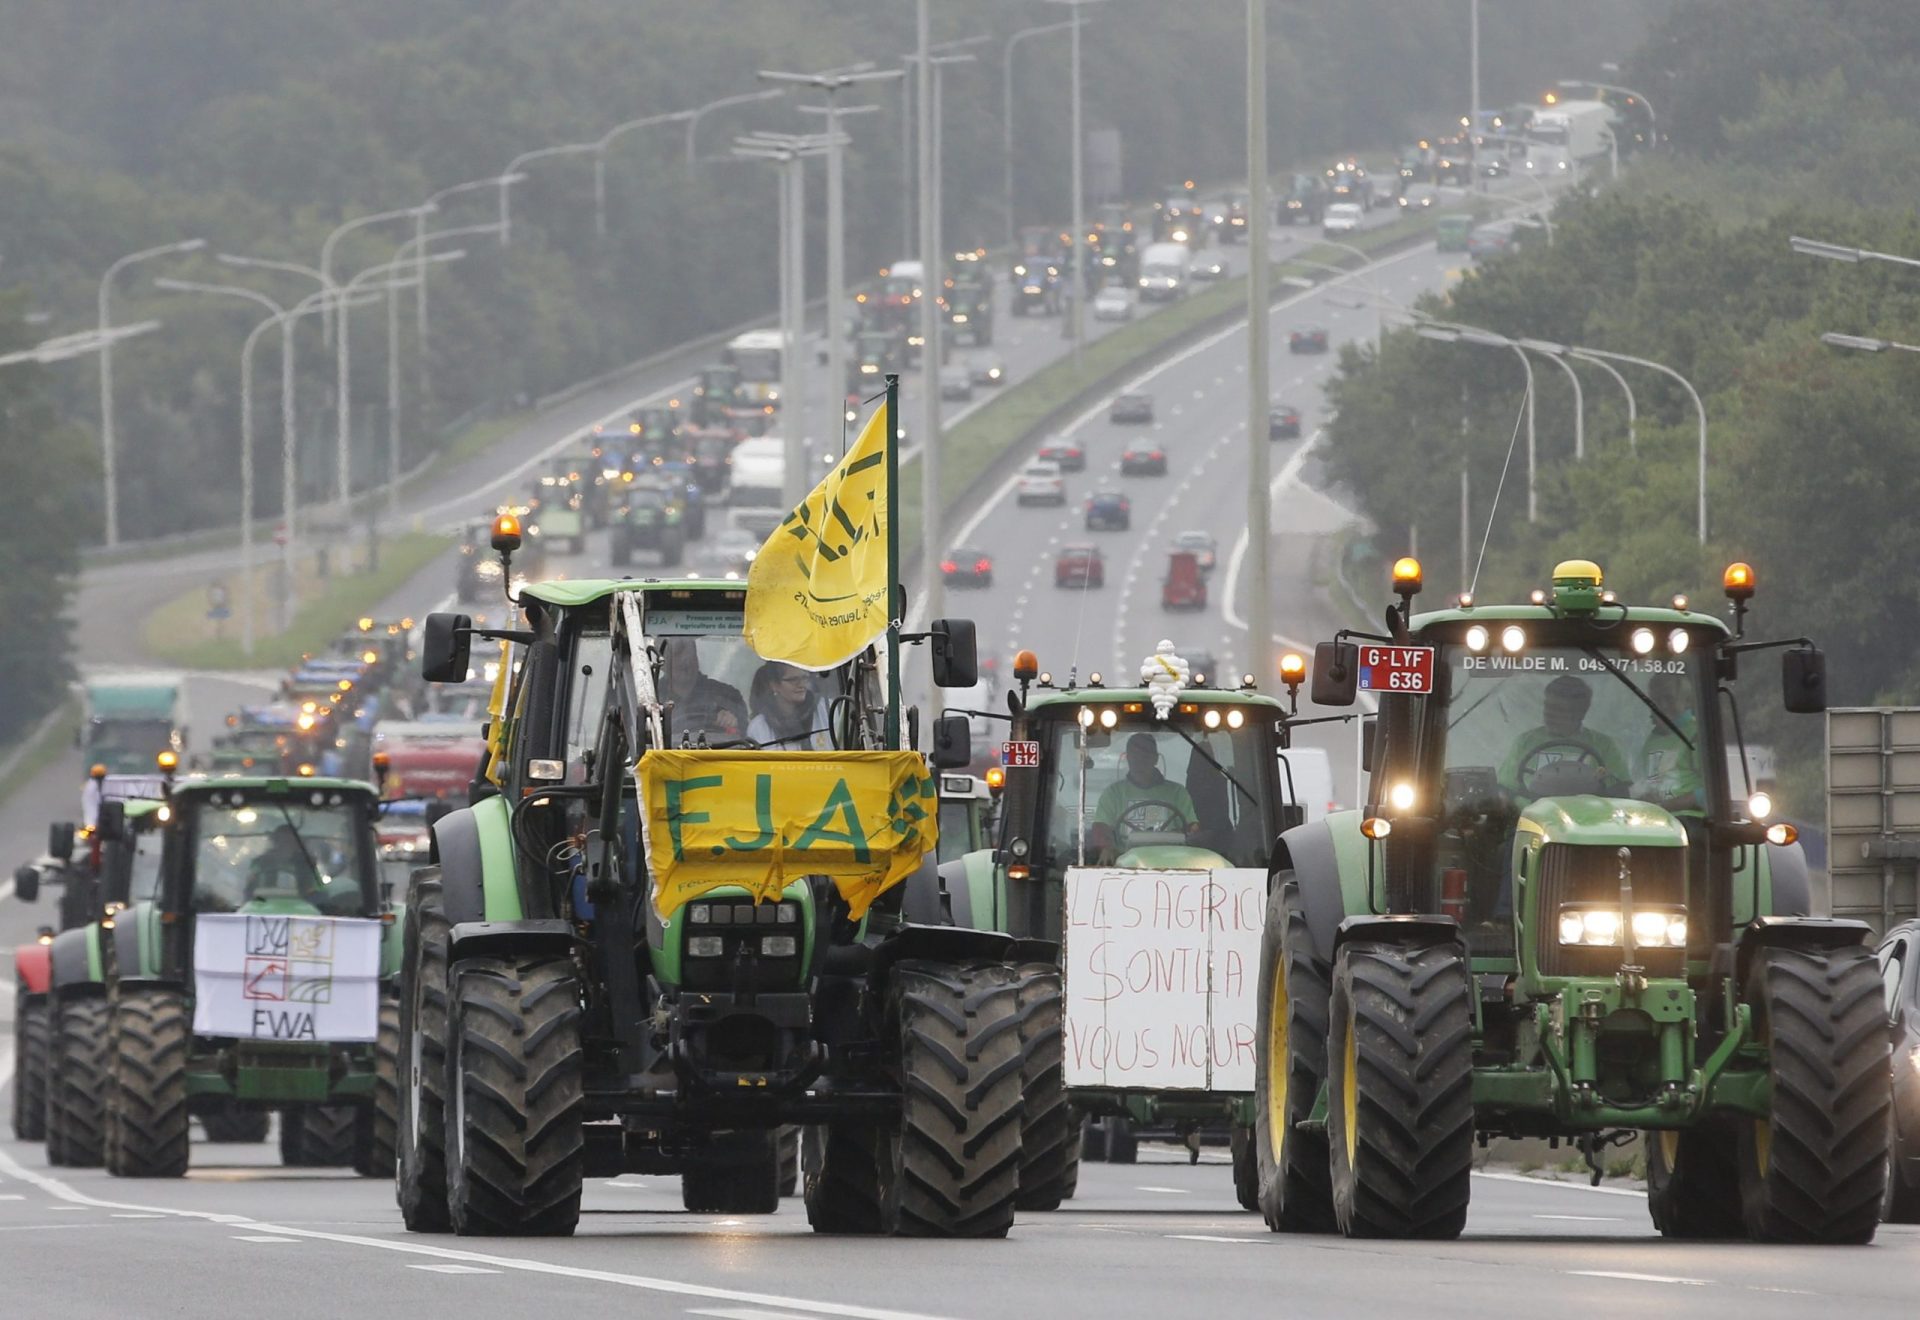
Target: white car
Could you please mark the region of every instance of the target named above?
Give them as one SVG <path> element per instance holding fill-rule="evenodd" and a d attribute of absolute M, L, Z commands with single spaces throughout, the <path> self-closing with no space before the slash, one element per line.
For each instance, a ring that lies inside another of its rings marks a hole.
<path fill-rule="evenodd" d="M 1105 321 L 1121 321 L 1130 320 L 1133 314 L 1133 302 L 1124 289 L 1111 285 L 1101 289 L 1090 304 L 1095 319 Z"/>
<path fill-rule="evenodd" d="M 971 401 L 973 389 L 973 377 L 968 367 L 961 363 L 940 368 L 939 379 L 941 398 L 948 401 Z"/>
<path fill-rule="evenodd" d="M 1016 482 L 1016 503 L 1020 505 L 1039 504 L 1065 505 L 1067 501 L 1064 479 L 1058 466 L 1054 463 L 1037 461 L 1029 464 L 1021 470 Z"/>
<path fill-rule="evenodd" d="M 1329 236 L 1354 233 L 1360 229 L 1363 211 L 1361 205 L 1354 203 L 1334 203 L 1326 208 L 1323 219 L 1323 234 Z"/>

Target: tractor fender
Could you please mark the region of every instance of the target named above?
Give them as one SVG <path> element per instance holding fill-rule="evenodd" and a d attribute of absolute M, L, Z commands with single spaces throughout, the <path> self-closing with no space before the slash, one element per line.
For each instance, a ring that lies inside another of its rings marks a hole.
<path fill-rule="evenodd" d="M 1798 842 L 1785 845 L 1766 844 L 1762 851 L 1771 893 L 1769 914 L 1785 916 L 1813 916 L 1812 890 L 1809 870 L 1803 847 Z"/>
<path fill-rule="evenodd" d="M 509 802 L 498 795 L 444 816 L 433 825 L 434 853 L 440 862 L 446 918 L 452 926 L 475 922 L 519 920 L 524 914 L 517 886 L 511 841 L 508 832 Z"/>
<path fill-rule="evenodd" d="M 97 925 L 69 930 L 58 934 L 49 949 L 52 990 L 61 994 L 104 989 L 104 984 L 96 945 Z"/>
<path fill-rule="evenodd" d="M 1015 962 L 1020 944 L 1007 934 L 948 926 L 908 926 L 900 927 L 875 953 L 871 974 L 876 982 L 883 981 L 892 963 L 909 959 L 944 963 Z"/>
<path fill-rule="evenodd" d="M 1277 873 L 1290 872 L 1298 885 L 1315 959 L 1331 966 L 1339 932 L 1348 915 L 1341 882 L 1338 853 L 1329 824 L 1324 819 L 1294 827 L 1278 838 L 1269 865 L 1269 889 Z"/>
<path fill-rule="evenodd" d="M 496 957 L 526 954 L 568 954 L 580 941 L 572 925 L 568 920 L 556 918 L 506 921 L 471 921 L 455 923 L 450 931 L 449 966 L 465 958 L 484 955 Z"/>
<path fill-rule="evenodd" d="M 1451 917 L 1411 914 L 1379 915 L 1368 914 L 1349 917 L 1340 922 L 1334 944 L 1335 950 L 1348 943 L 1357 942 L 1381 943 L 1406 947 L 1429 947 L 1446 944 L 1458 944 L 1464 952 L 1464 941 L 1460 925 Z"/>
<path fill-rule="evenodd" d="M 46 995 L 50 989 L 52 968 L 51 945 L 35 942 L 17 947 L 14 952 L 14 963 L 21 993 L 33 995 Z"/>
<path fill-rule="evenodd" d="M 904 880 L 901 913 L 906 921 L 915 925 L 948 925 L 971 926 L 971 914 L 965 891 L 964 865 L 958 860 L 936 864 L 931 853 L 922 858 L 921 864 Z"/>
<path fill-rule="evenodd" d="M 1762 916 L 1754 920 L 1740 933 L 1736 955 L 1736 986 L 1745 986 L 1753 959 L 1762 948 L 1791 948 L 1807 950 L 1826 951 L 1871 943 L 1872 930 L 1865 922 L 1852 919 L 1791 916 Z"/>

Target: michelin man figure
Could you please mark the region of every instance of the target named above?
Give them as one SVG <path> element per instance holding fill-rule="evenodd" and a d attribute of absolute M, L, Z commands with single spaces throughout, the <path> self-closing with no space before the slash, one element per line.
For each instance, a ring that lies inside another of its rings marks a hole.
<path fill-rule="evenodd" d="M 1171 640 L 1161 639 L 1153 652 L 1141 665 L 1140 676 L 1143 686 L 1147 689 L 1158 719 L 1165 720 L 1170 716 L 1190 675 L 1189 663 L 1175 653 Z"/>

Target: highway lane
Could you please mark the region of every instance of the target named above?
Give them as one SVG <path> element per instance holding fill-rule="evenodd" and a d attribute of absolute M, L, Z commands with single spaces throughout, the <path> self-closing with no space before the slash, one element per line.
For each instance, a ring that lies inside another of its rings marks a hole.
<path fill-rule="evenodd" d="M 1909 1315 L 1920 1228 L 1887 1227 L 1871 1249 L 1775 1249 L 1731 1243 L 1664 1242 L 1653 1235 L 1643 1197 L 1626 1188 L 1547 1183 L 1503 1174 L 1476 1176 L 1467 1234 L 1457 1243 L 1386 1243 L 1275 1235 L 1233 1205 L 1218 1155 L 1190 1168 L 1181 1152 L 1148 1146 L 1135 1166 L 1085 1165 L 1079 1195 L 1057 1213 L 1022 1215 L 1004 1244 L 815 1237 L 796 1199 L 766 1218 L 683 1213 L 674 1180 L 633 1176 L 590 1183 L 579 1233 L 561 1241 L 410 1236 L 400 1229 L 389 1186 L 334 1173 L 274 1168 L 268 1146 L 195 1146 L 196 1171 L 180 1182 L 115 1181 L 96 1170 L 47 1170 L 34 1148 L 0 1143 L 0 1259 L 12 1298 L 39 1299 L 39 1310 L 75 1318 L 162 1314 L 381 1317 L 438 1313 L 452 1306 L 476 1319 L 627 1305 L 645 1316 L 967 1318 L 1097 1315 L 1122 1320 L 1193 1313 L 1341 1316 L 1388 1313 L 1472 1319 L 1515 1312 L 1517 1297 L 1540 1298 L 1571 1316 L 1636 1312 L 1747 1320 L 1803 1320 L 1811 1305 L 1865 1317 Z"/>

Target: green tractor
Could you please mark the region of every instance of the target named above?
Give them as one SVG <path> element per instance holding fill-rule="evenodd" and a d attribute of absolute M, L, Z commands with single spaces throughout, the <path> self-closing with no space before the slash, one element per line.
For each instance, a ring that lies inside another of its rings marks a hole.
<path fill-rule="evenodd" d="M 1744 762 L 1734 682 L 1746 653 L 1779 648 L 1786 711 L 1811 714 L 1825 709 L 1825 659 L 1809 640 L 1749 641 L 1742 634 L 1755 576 L 1745 563 L 1726 570 L 1732 626 L 1676 596 L 1668 606 L 1629 605 L 1604 588 L 1597 564 L 1563 561 L 1527 605 L 1486 605 L 1463 594 L 1452 608 L 1414 616 L 1420 565 L 1402 559 L 1384 634 L 1345 634 L 1316 648 L 1312 700 L 1344 707 L 1369 690 L 1379 705 L 1366 745 L 1367 806 L 1288 831 L 1274 856 L 1260 967 L 1256 1147 L 1262 1208 L 1270 1228 L 1388 1238 L 1453 1238 L 1466 1222 L 1475 1138 L 1526 1137 L 1570 1141 L 1598 1174 L 1601 1148 L 1644 1136 L 1653 1225 L 1671 1237 L 1746 1235 L 1758 1241 L 1865 1242 L 1874 1234 L 1886 1171 L 1888 1042 L 1878 974 L 1863 923 L 1813 917 L 1808 871 L 1792 825 L 1770 820 L 1771 800 L 1729 777 Z"/>
<path fill-rule="evenodd" d="M 374 826 L 379 804 L 370 785 L 345 779 L 236 777 L 182 779 L 158 802 L 104 803 L 99 828 L 105 854 L 105 917 L 53 941 L 54 1032 L 48 1072 L 50 1158 L 66 1163 L 101 1163 L 116 1176 L 179 1177 L 189 1166 L 189 1116 L 200 1117 L 212 1140 L 264 1140 L 267 1113 L 280 1111 L 282 1159 L 289 1165 L 351 1165 L 364 1175 L 387 1176 L 393 1166 L 393 1051 L 399 1016 L 390 990 L 399 957 L 394 923 L 380 901 Z"/>
<path fill-rule="evenodd" d="M 683 561 L 688 533 L 685 496 L 668 479 L 649 470 L 632 483 L 624 483 L 610 523 L 609 559 L 613 567 L 624 568 L 631 564 L 636 550 L 654 553 L 662 567 L 676 567 Z"/>
<path fill-rule="evenodd" d="M 519 595 L 520 629 L 478 629 L 463 615 L 428 618 L 422 669 L 431 682 L 465 675 L 474 636 L 511 644 L 513 683 L 497 702 L 486 788 L 434 826 L 438 864 L 413 873 L 404 938 L 399 1203 L 411 1231 L 566 1236 L 579 1222 L 583 1178 L 632 1171 L 679 1176 L 687 1209 L 736 1214 L 775 1212 L 783 1179 L 782 1128 L 809 1127 L 806 1214 L 817 1232 L 972 1237 L 1003 1236 L 1011 1224 L 1020 1161 L 1022 1061 L 1016 943 L 1003 933 L 906 921 L 907 891 L 934 888 L 935 782 L 924 756 L 898 747 L 898 705 L 882 697 L 877 648 L 810 679 L 827 751 L 770 747 L 761 698 L 797 673 L 764 664 L 741 635 L 746 592 L 727 582 L 654 580 L 544 583 Z M 936 684 L 962 687 L 976 681 L 971 624 L 952 619 L 930 631 Z M 935 766 L 966 764 L 968 735 L 963 720 L 935 725 Z"/>
<path fill-rule="evenodd" d="M 941 867 L 948 910 L 959 924 L 988 924 L 1059 957 L 1062 1000 L 1050 1010 L 1064 1019 L 1063 1101 L 1057 1114 L 1033 1113 L 1024 1149 L 1022 1208 L 1054 1208 L 1073 1191 L 1082 1150 L 1080 1116 L 1091 1118 L 1087 1155 L 1130 1163 L 1142 1131 L 1183 1140 L 1196 1161 L 1203 1134 L 1230 1142 L 1237 1195 L 1245 1209 L 1257 1208 L 1251 1137 L 1254 1120 L 1254 988 L 1268 860 L 1280 832 L 1300 819 L 1286 756 L 1294 721 L 1290 704 L 1254 690 L 1251 675 L 1234 685 L 1195 671 L 1163 641 L 1134 685 L 1109 685 L 1098 673 L 1058 688 L 1030 651 L 1016 657 L 1011 733 L 1003 751 L 1005 788 L 997 845 Z M 1305 663 L 1296 655 L 1282 671 L 1291 687 L 1304 680 Z"/>

